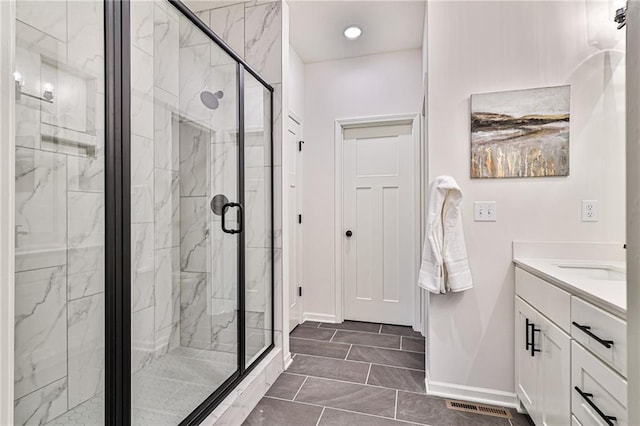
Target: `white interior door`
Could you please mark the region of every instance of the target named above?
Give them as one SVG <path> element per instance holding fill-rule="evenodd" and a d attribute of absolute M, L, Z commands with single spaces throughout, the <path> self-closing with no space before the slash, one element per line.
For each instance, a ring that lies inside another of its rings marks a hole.
<path fill-rule="evenodd" d="M 289 330 L 293 330 L 302 320 L 302 305 L 299 290 L 302 286 L 302 226 L 301 222 L 302 214 L 302 166 L 301 123 L 296 119 L 289 117 L 287 143 L 285 152 L 289 157 L 288 182 L 287 186 L 288 196 L 288 215 L 290 223 L 289 242 L 290 252 L 289 261 Z"/>
<path fill-rule="evenodd" d="M 415 194 L 415 157 L 416 153 L 411 122 L 404 124 L 377 124 L 364 127 L 344 128 L 343 133 L 343 261 L 344 319 L 407 325 L 413 325 L 416 263 L 415 241 L 418 230 L 416 219 L 417 200 Z"/>

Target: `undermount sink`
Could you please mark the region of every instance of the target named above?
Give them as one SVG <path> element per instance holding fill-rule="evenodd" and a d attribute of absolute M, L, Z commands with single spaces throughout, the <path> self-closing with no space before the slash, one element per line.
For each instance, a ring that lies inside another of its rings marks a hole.
<path fill-rule="evenodd" d="M 596 280 L 619 281 L 626 281 L 626 273 L 619 269 L 604 265 L 555 265 L 559 268 L 569 271 L 574 274 L 584 278 Z"/>

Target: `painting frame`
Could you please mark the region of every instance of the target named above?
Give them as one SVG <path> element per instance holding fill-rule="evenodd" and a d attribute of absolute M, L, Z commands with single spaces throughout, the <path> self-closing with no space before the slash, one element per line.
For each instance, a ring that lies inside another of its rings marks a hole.
<path fill-rule="evenodd" d="M 545 87 L 476 94 L 470 96 L 470 179 L 530 178 L 537 177 L 568 177 L 570 173 L 570 161 L 571 85 Z"/>

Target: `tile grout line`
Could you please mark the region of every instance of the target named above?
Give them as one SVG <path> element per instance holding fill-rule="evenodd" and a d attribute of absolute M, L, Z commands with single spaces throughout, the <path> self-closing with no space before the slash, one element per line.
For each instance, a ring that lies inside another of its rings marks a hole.
<path fill-rule="evenodd" d="M 337 361 L 335 360 L 342 361 L 347 361 L 353 363 L 369 364 L 373 364 L 384 367 L 400 369 L 408 370 L 418 372 L 425 372 L 425 370 L 423 369 L 407 367 L 400 366 L 387 364 L 383 364 L 376 362 L 367 361 L 361 360 L 349 360 L 340 358 L 330 357 L 320 355 L 308 354 L 304 353 L 300 353 L 295 355 L 297 356 L 299 355 L 303 356 L 319 358 L 323 359 Z M 289 372 L 286 370 L 282 372 Z"/>
<path fill-rule="evenodd" d="M 344 359 L 345 360 L 347 360 L 348 356 L 349 355 L 351 350 L 353 346 L 353 344 L 351 344 L 349 349 Z"/>
<path fill-rule="evenodd" d="M 380 346 L 367 345 L 359 343 L 351 343 L 322 340 L 305 337 L 290 336 L 290 339 L 296 339 L 316 342 L 321 343 L 332 343 L 342 345 L 353 345 L 370 348 L 383 349 L 399 352 L 404 352 L 418 354 L 423 354 L 426 352 L 420 352 L 416 351 L 406 350 L 396 348 L 392 348 Z M 401 337 L 400 335 L 396 337 Z"/>
<path fill-rule="evenodd" d="M 366 364 L 371 363 L 366 361 L 348 360 L 341 358 L 328 357 L 319 355 L 301 353 L 296 355 L 319 358 L 328 360 L 339 361 L 347 361 L 353 363 L 357 363 Z M 420 371 L 425 371 L 423 370 L 417 370 Z M 399 367 L 397 368 L 401 368 L 403 367 Z"/>
<path fill-rule="evenodd" d="M 336 329 L 333 334 L 331 338 L 330 337 L 329 342 L 336 343 L 334 342 L 333 341 L 333 340 L 336 335 L 338 331 L 337 329 Z"/>
<path fill-rule="evenodd" d="M 395 420 L 392 418 L 374 414 L 361 412 L 347 409 L 343 408 L 327 407 L 310 402 L 298 401 L 293 401 L 277 397 L 271 396 L 266 396 L 263 398 L 278 400 L 288 402 L 292 402 L 296 404 L 304 405 L 308 405 L 323 408 L 329 408 L 333 410 L 346 412 L 356 414 L 378 418 L 386 420 Z M 411 421 L 403 421 L 412 425 L 418 425 L 422 426 L 425 424 L 418 423 Z"/>
<path fill-rule="evenodd" d="M 370 374 L 372 367 L 373 364 L 371 363 L 370 362 L 368 372 L 365 380 L 365 384 L 368 384 L 368 382 Z"/>
<path fill-rule="evenodd" d="M 316 426 L 318 426 L 320 423 L 320 421 L 325 411 L 326 407 L 324 407 L 323 406 L 322 411 L 316 423 Z"/>
<path fill-rule="evenodd" d="M 292 402 L 301 390 L 302 388 L 309 376 L 307 375 L 305 375 L 305 377 L 303 381 L 300 385 L 298 389 L 294 395 L 294 397 L 292 398 Z M 292 373 L 287 373 L 290 374 Z"/>
<path fill-rule="evenodd" d="M 395 400 L 394 417 L 394 419 L 397 419 L 397 414 L 398 396 L 399 392 L 396 388 Z"/>
<path fill-rule="evenodd" d="M 287 372 L 287 374 L 310 377 L 315 379 L 322 380 L 330 381 L 347 384 L 354 385 L 370 387 L 372 388 L 386 390 L 391 390 L 395 391 L 400 390 L 404 392 L 410 393 L 423 396 L 426 396 L 426 393 L 421 391 L 419 392 L 411 390 L 404 389 L 400 389 L 379 385 L 370 384 L 345 380 L 327 377 L 317 376 L 313 375 L 307 376 L 301 373 L 291 373 Z"/>
<path fill-rule="evenodd" d="M 362 333 L 372 335 L 370 334 L 388 336 L 405 337 L 417 339 L 424 339 L 425 337 L 421 335 L 415 336 L 417 335 L 410 335 L 394 333 L 381 333 L 383 324 L 383 323 L 378 331 L 368 331 L 352 329 L 344 328 L 337 328 L 328 326 L 324 327 L 321 327 L 322 324 L 332 324 L 330 323 L 322 323 L 316 327 L 307 327 L 310 328 L 317 328 L 325 330 L 334 330 L 350 332 Z"/>
<path fill-rule="evenodd" d="M 309 377 L 310 376 L 306 376 L 300 387 L 296 393 L 291 401 L 295 401 L 295 399 L 298 395 L 307 381 Z"/>

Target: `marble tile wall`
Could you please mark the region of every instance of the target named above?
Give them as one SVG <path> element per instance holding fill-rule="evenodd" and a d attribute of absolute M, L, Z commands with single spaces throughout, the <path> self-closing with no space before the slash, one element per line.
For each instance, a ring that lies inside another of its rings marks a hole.
<path fill-rule="evenodd" d="M 102 3 L 89 1 L 69 7 L 66 0 L 46 1 L 19 1 L 16 6 L 16 70 L 22 75 L 23 93 L 41 95 L 47 83 L 53 85 L 54 100 L 51 105 L 22 95 L 16 102 L 16 270 L 15 363 L 15 424 L 43 424 L 101 392 L 104 385 L 104 104 Z"/>
<path fill-rule="evenodd" d="M 181 186 L 179 140 L 177 112 L 179 107 L 179 17 L 175 10 L 164 1 L 139 1 L 131 3 L 132 61 L 132 226 L 131 232 L 132 238 L 132 374 L 180 345 L 180 307 L 181 303 L 180 252 L 180 200 Z"/>

